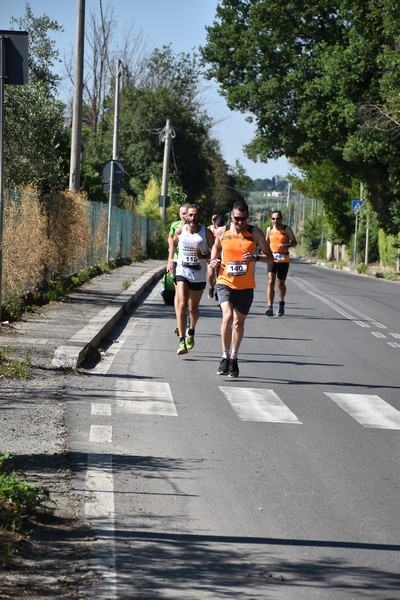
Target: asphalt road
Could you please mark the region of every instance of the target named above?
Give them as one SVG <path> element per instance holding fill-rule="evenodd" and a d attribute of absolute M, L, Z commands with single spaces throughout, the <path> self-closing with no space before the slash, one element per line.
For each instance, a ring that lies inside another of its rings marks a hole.
<path fill-rule="evenodd" d="M 87 375 L 71 378 L 67 397 L 70 452 L 77 468 L 76 490 L 86 492 L 86 518 L 98 535 L 92 563 L 104 576 L 93 597 L 112 599 L 306 599 L 353 600 L 357 598 L 399 599 L 399 562 L 399 457 L 400 415 L 399 372 L 400 343 L 399 286 L 393 283 L 293 262 L 289 271 L 286 315 L 282 318 L 264 316 L 266 267 L 258 264 L 256 294 L 239 357 L 240 377 L 234 380 L 215 375 L 220 359 L 220 310 L 204 293 L 194 349 L 184 356 L 176 356 L 178 338 L 172 333 L 175 326 L 173 309 L 164 305 L 157 285 L 134 313 L 115 330 L 101 362 Z"/>

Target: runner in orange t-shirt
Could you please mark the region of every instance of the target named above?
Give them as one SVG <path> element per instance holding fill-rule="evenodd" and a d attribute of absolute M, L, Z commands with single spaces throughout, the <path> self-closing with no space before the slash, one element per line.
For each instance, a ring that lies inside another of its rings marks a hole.
<path fill-rule="evenodd" d="M 222 314 L 221 337 L 223 355 L 216 374 L 232 377 L 238 377 L 239 371 L 237 358 L 239 349 L 244 333 L 244 324 L 253 300 L 255 284 L 254 273 L 255 261 L 260 260 L 267 262 L 272 262 L 272 256 L 269 245 L 264 236 L 263 232 L 257 227 L 248 224 L 248 205 L 243 201 L 239 201 L 234 204 L 231 213 L 231 222 L 229 227 L 217 237 L 212 248 L 210 265 L 213 270 L 220 269 L 217 279 L 217 291 Z M 264 256 L 256 254 L 258 247 L 263 252 Z"/>

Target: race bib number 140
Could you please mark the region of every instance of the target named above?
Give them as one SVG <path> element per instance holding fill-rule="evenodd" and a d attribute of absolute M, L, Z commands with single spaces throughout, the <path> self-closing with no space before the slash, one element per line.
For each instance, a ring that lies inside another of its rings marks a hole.
<path fill-rule="evenodd" d="M 227 275 L 232 276 L 245 275 L 247 272 L 247 263 L 243 261 L 244 262 L 228 262 L 226 267 L 226 271 Z"/>

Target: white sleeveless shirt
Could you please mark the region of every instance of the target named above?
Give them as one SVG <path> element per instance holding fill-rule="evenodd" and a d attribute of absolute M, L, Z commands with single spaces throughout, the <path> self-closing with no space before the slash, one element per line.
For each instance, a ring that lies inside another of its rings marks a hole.
<path fill-rule="evenodd" d="M 199 232 L 193 234 L 189 233 L 187 225 L 184 225 L 180 234 L 178 246 L 179 251 L 176 270 L 176 276 L 180 275 L 193 282 L 205 282 L 207 279 L 207 268 L 206 259 L 197 259 L 196 250 L 198 249 L 204 254 L 210 252 L 206 238 L 206 226 L 202 226 Z"/>

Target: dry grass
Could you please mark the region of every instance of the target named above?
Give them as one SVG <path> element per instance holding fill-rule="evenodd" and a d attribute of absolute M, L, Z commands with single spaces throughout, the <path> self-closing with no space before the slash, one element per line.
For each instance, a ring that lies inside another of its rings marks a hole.
<path fill-rule="evenodd" d="M 46 265 L 46 259 L 50 250 L 47 232 L 47 221 L 43 210 L 32 190 L 25 188 L 19 200 L 11 202 L 5 202 L 3 240 L 3 280 L 2 301 L 6 303 L 21 296 L 31 289 L 39 282 L 43 281 Z"/>
<path fill-rule="evenodd" d="M 107 234 L 108 208 L 106 204 L 91 202 L 82 194 L 74 194 L 68 191 L 58 193 L 45 200 L 39 199 L 36 192 L 30 188 L 5 191 L 3 237 L 1 302 L 10 316 L 20 315 L 25 298 L 34 303 L 44 289 L 89 267 L 105 266 L 107 254 Z M 117 214 L 117 218 L 112 220 L 112 259 L 143 257 L 147 256 L 147 240 L 157 239 L 158 232 L 157 225 L 135 215 L 132 225 L 132 230 L 126 235 L 131 235 L 130 247 L 122 246 L 123 229 L 120 220 L 126 217 Z"/>
<path fill-rule="evenodd" d="M 83 195 L 64 192 L 53 196 L 49 204 L 39 201 L 33 190 L 26 188 L 18 199 L 11 200 L 6 196 L 4 213 L 3 250 L 3 278 L 2 303 L 6 306 L 17 302 L 19 298 L 38 289 L 48 279 L 67 276 L 82 268 L 87 266 L 91 242 L 91 227 L 89 215 L 89 203 Z"/>
<path fill-rule="evenodd" d="M 66 276 L 87 265 L 88 258 L 91 241 L 91 229 L 89 217 L 89 203 L 84 195 L 66 192 L 56 194 L 52 198 L 49 219 L 49 254 L 47 258 L 48 268 L 53 276 Z"/>

